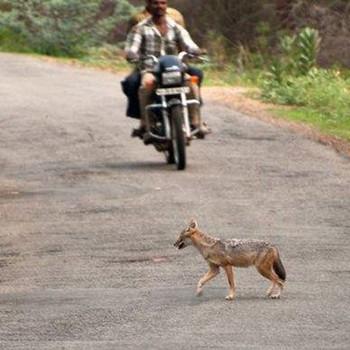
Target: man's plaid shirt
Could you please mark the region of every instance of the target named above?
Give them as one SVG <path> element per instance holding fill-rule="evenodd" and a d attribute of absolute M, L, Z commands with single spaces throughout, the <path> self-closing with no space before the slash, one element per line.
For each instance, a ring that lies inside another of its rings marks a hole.
<path fill-rule="evenodd" d="M 162 36 L 153 22 L 152 18 L 148 18 L 141 22 L 133 28 L 127 37 L 125 49 L 126 57 L 128 61 L 140 62 L 141 69 L 146 69 L 145 60 L 147 56 L 152 55 L 159 57 L 166 54 L 171 55 L 178 54 L 179 51 L 185 51 L 189 53 L 196 54 L 200 54 L 200 49 L 192 40 L 188 31 L 171 19 L 172 18 L 167 17 L 168 31 L 166 35 Z"/>

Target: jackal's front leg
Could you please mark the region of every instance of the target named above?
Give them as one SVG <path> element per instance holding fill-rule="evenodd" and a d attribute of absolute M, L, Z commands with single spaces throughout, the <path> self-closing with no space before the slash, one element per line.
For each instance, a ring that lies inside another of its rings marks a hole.
<path fill-rule="evenodd" d="M 219 266 L 209 263 L 209 270 L 199 281 L 197 285 L 197 288 L 196 295 L 199 296 L 202 294 L 204 284 L 206 283 L 213 278 L 218 274 L 219 274 Z"/>
<path fill-rule="evenodd" d="M 228 265 L 224 267 L 224 269 L 226 273 L 229 285 L 229 295 L 226 296 L 226 300 L 233 300 L 235 296 L 235 287 L 234 278 L 233 267 L 230 265 Z"/>

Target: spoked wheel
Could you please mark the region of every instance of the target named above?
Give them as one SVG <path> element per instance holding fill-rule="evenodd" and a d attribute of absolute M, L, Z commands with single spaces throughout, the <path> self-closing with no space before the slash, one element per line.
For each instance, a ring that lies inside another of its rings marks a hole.
<path fill-rule="evenodd" d="M 172 136 L 172 144 L 169 151 L 169 156 L 173 156 L 173 159 L 176 165 L 178 170 L 184 170 L 186 166 L 186 146 L 185 137 L 183 129 L 183 121 L 182 106 L 178 105 L 174 105 L 171 110 Z"/>

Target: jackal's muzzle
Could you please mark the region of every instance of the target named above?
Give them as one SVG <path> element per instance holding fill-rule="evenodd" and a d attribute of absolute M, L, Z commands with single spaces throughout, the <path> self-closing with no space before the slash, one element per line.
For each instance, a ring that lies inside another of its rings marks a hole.
<path fill-rule="evenodd" d="M 180 239 L 178 240 L 174 243 L 174 245 L 176 248 L 181 249 L 185 248 L 185 246 L 186 246 L 184 241 Z"/>

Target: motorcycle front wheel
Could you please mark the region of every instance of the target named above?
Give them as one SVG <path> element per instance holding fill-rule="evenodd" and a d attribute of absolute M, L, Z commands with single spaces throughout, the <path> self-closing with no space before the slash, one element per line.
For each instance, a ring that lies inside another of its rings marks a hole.
<path fill-rule="evenodd" d="M 168 159 L 172 161 L 176 164 L 177 170 L 184 170 L 186 166 L 186 145 L 184 132 L 183 127 L 183 114 L 181 105 L 176 105 L 171 108 L 171 122 L 172 142 L 170 148 L 168 152 Z"/>

